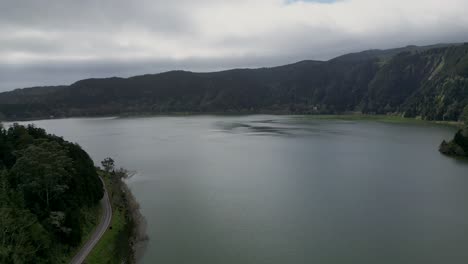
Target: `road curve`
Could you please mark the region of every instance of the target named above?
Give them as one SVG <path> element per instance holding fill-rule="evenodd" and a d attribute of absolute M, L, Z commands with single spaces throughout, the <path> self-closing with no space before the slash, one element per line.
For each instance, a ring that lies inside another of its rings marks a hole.
<path fill-rule="evenodd" d="M 108 193 L 106 189 L 105 184 L 102 178 L 100 178 L 103 183 L 104 192 L 104 196 L 100 202 L 103 209 L 101 220 L 91 236 L 88 240 L 70 262 L 72 264 L 82 264 L 86 258 L 103 235 L 109 227 L 112 217 L 112 209 L 109 198 Z"/>

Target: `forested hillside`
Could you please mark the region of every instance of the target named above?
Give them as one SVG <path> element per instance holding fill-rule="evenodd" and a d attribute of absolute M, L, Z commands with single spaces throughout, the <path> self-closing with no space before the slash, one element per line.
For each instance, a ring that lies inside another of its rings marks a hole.
<path fill-rule="evenodd" d="M 17 124 L 9 128 L 0 128 L 0 263 L 64 263 L 72 252 L 75 247 L 79 245 L 82 239 L 82 231 L 93 227 L 98 219 L 95 211 L 96 205 L 103 195 L 103 186 L 97 175 L 93 162 L 87 154 L 77 145 L 66 141 L 61 138 L 47 134 L 44 130 L 30 126 L 24 127 Z"/>
<path fill-rule="evenodd" d="M 210 73 L 197 73 L 177 71 L 126 78 L 90 79 L 79 81 L 69 86 L 28 88 L 0 94 L 0 117 L 7 119 L 18 119 L 130 114 L 184 112 L 250 113 L 329 114 L 353 111 L 357 112 L 385 114 L 392 113 L 431 120 L 458 120 L 464 107 L 468 104 L 468 44 L 461 45 L 440 45 L 424 47 L 409 46 L 404 48 L 389 50 L 374 50 L 345 55 L 328 61 L 304 61 L 294 64 L 271 68 L 251 69 L 240 69 Z"/>

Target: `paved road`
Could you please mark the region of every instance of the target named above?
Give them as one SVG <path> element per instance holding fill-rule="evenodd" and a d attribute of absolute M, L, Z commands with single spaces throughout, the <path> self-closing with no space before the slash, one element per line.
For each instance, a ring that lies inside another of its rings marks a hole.
<path fill-rule="evenodd" d="M 87 242 L 75 256 L 71 261 L 71 264 L 79 264 L 83 263 L 86 258 L 108 228 L 110 224 L 112 216 L 112 209 L 109 198 L 108 193 L 105 187 L 104 182 L 101 177 L 104 187 L 104 197 L 100 202 L 103 209 L 103 213 L 101 218 L 101 222 L 100 222 Z"/>

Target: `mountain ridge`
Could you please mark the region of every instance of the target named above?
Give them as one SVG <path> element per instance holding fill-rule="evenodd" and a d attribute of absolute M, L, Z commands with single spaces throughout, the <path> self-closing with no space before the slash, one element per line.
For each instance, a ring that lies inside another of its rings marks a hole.
<path fill-rule="evenodd" d="M 84 79 L 67 86 L 52 86 L 18 89 L 0 94 L 0 116 L 4 119 L 29 119 L 49 117 L 91 116 L 148 113 L 191 112 L 199 113 L 218 112 L 258 113 L 263 112 L 295 114 L 329 114 L 351 111 L 385 114 L 391 113 L 433 120 L 458 120 L 464 108 L 468 103 L 468 44 L 439 44 L 428 46 L 408 46 L 401 48 L 385 50 L 369 50 L 357 53 L 351 53 L 326 61 L 305 60 L 281 66 L 252 69 L 236 69 L 214 72 L 171 71 L 162 73 L 141 75 L 125 78 L 116 77 Z"/>

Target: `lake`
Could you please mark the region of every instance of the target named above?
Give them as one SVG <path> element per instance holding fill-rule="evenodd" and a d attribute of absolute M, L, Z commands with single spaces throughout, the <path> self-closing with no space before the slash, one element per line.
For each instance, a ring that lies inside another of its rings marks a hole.
<path fill-rule="evenodd" d="M 36 125 L 81 145 L 97 163 L 106 157 L 113 157 L 118 165 L 138 172 L 129 183 L 148 222 L 149 245 L 141 263 L 182 264 L 272 264 L 409 263 L 468 263 L 468 163 L 440 155 L 437 149 L 440 141 L 453 137 L 455 128 L 425 124 L 395 124 L 367 121 L 321 120 L 297 116 L 257 116 L 210 116 L 72 119 L 35 121 Z"/>

